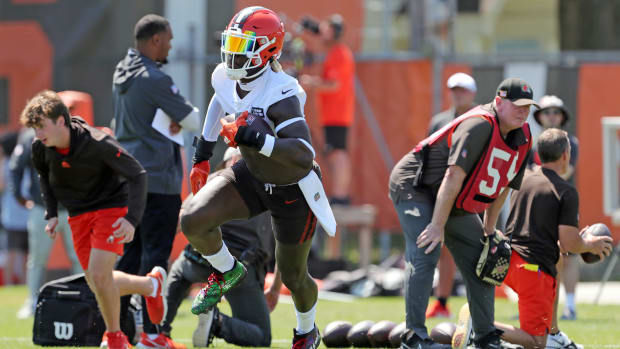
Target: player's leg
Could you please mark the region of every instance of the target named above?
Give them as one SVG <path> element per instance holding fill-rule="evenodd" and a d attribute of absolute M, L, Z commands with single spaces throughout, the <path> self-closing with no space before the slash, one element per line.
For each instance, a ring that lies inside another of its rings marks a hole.
<path fill-rule="evenodd" d="M 519 296 L 519 300 L 518 305 L 521 328 L 506 324 L 495 322 L 495 327 L 504 332 L 500 337 L 506 341 L 515 344 L 521 345 L 527 348 L 545 348 L 553 310 L 553 300 L 555 296 L 554 288 L 556 283 L 552 277 L 542 272 L 528 270 L 524 268 L 525 261 L 513 250 L 509 270 L 503 283 L 513 289 Z"/>
<path fill-rule="evenodd" d="M 556 279 L 556 286 L 554 303 L 553 308 L 553 313 L 551 325 L 550 333 L 556 333 L 560 331 L 558 322 L 559 318 L 558 316 L 559 296 L 561 277 L 562 273 L 558 272 Z M 556 266 L 556 270 L 559 271 L 563 269 L 564 259 L 561 253 Z"/>
<path fill-rule="evenodd" d="M 425 248 L 417 248 L 417 238 L 430 222 L 432 217 L 433 207 L 432 200 L 424 194 L 418 194 L 413 199 L 395 203 L 395 207 L 405 238 L 405 252 L 407 281 L 405 283 L 406 328 L 415 332 L 416 336 L 423 340 L 429 338 L 427 329 L 425 325 L 425 314 L 432 289 L 434 271 L 440 256 L 441 248 L 436 248 L 429 254 L 424 254 Z"/>
<path fill-rule="evenodd" d="M 152 271 L 154 267 L 168 268 L 168 261 L 177 229 L 181 204 L 181 200 L 180 195 L 174 194 L 170 194 L 148 193 L 144 215 L 140 223 L 140 244 L 135 248 L 139 248 L 140 266 L 137 275 L 144 275 Z M 143 312 L 143 331 L 152 339 L 156 338 L 159 331 L 151 321 L 151 318 L 147 312 Z M 142 302 L 143 307 L 148 308 L 147 297 Z M 159 314 L 152 314 L 159 319 Z"/>
<path fill-rule="evenodd" d="M 476 266 L 483 247 L 481 240 L 483 233 L 483 226 L 479 216 L 474 214 L 469 214 L 462 216 L 452 216 L 448 219 L 445 230 L 445 241 L 464 280 L 467 291 L 467 298 L 471 315 L 473 329 L 476 335 L 476 339 L 498 341 L 499 337 L 493 324 L 494 320 L 494 295 L 495 287 L 479 279 L 476 273 Z"/>
<path fill-rule="evenodd" d="M 331 193 L 330 197 L 333 203 L 345 204 L 349 204 L 349 191 L 352 173 L 350 159 L 347 149 L 347 139 L 348 127 L 342 126 L 329 126 L 325 128 L 326 146 L 328 148 L 327 159 L 330 171 L 331 185 Z"/>
<path fill-rule="evenodd" d="M 114 221 L 108 223 L 104 230 L 93 228 L 99 211 L 94 211 L 67 218 L 71 229 L 75 253 L 85 274 L 85 278 L 89 286 L 95 295 L 107 328 L 102 339 L 102 345 L 112 348 L 122 348 L 128 345 L 127 338 L 120 329 L 120 295 L 117 287 L 113 281 L 113 267 L 118 255 L 122 254 L 123 246 L 107 239 L 113 230 L 111 226 Z M 99 292 L 110 292 L 105 295 L 116 298 L 100 298 Z M 120 213 L 114 219 L 121 217 L 126 213 L 126 209 Z M 100 236 L 95 235 L 95 231 L 99 232 Z M 105 288 L 110 287 L 111 291 Z M 105 311 L 102 307 L 107 307 Z M 113 211 L 118 209 L 110 209 Z"/>
<path fill-rule="evenodd" d="M 141 228 L 140 232 L 141 244 L 141 254 L 140 269 L 137 275 L 145 275 L 157 266 L 168 269 L 168 262 L 177 230 L 181 205 L 181 200 L 180 195 L 176 195 L 149 193 L 147 197 L 147 203 L 142 221 L 140 223 Z"/>
<path fill-rule="evenodd" d="M 576 320 L 577 316 L 576 311 L 575 297 L 576 291 L 576 287 L 579 281 L 579 256 L 575 254 L 563 255 L 564 262 L 563 268 L 559 271 L 562 275 L 562 283 L 563 283 L 566 295 L 566 302 L 561 319 L 566 320 Z"/>
<path fill-rule="evenodd" d="M 554 303 L 552 316 L 553 315 L 550 329 L 549 334 L 547 337 L 546 348 L 570 348 L 583 349 L 583 345 L 577 344 L 573 341 L 564 333 L 559 329 L 558 320 L 559 287 L 560 282 L 562 273 L 558 272 L 556 282 L 556 290 Z M 565 259 L 561 254 L 559 260 L 556 266 L 556 270 L 562 270 Z"/>
<path fill-rule="evenodd" d="M 261 198 L 271 212 L 273 229 L 276 242 L 275 255 L 277 266 L 281 274 L 283 283 L 291 291 L 297 319 L 297 325 L 294 331 L 293 346 L 300 346 L 296 349 L 315 348 L 320 344 L 320 336 L 315 321 L 318 290 L 317 285 L 308 273 L 307 261 L 316 227 L 317 220 L 307 203 L 298 185 L 276 187 L 270 192 L 261 191 Z"/>
<path fill-rule="evenodd" d="M 546 334 L 539 336 L 534 336 L 517 327 L 507 324 L 496 322 L 495 323 L 496 328 L 504 332 L 500 337 L 507 342 L 523 346 L 526 349 L 544 349 L 546 344 L 547 336 Z"/>
<path fill-rule="evenodd" d="M 91 252 L 88 267 L 85 273 L 87 281 L 90 287 L 95 295 L 108 332 L 115 332 L 120 330 L 120 299 L 119 288 L 114 281 L 113 272 L 114 263 L 116 262 L 117 255 L 113 252 L 93 248 Z"/>
<path fill-rule="evenodd" d="M 316 303 L 318 292 L 317 286 L 308 273 L 307 266 L 307 258 L 311 245 L 311 238 L 299 243 L 294 243 L 279 241 L 276 242 L 276 256 L 278 268 L 282 275 L 283 284 L 290 290 L 296 309 L 303 313 L 311 310 Z M 309 212 L 310 227 L 314 225 L 312 221 L 317 219 Z M 309 233 L 310 238 L 314 233 Z"/>
<path fill-rule="evenodd" d="M 239 160 L 232 168 L 221 171 L 221 175 L 210 178 L 202 189 L 189 202 L 182 210 L 181 221 L 182 230 L 194 248 L 200 252 L 216 270 L 209 278 L 208 284 L 198 295 L 194 301 L 192 308 L 192 312 L 197 315 L 206 312 L 219 301 L 222 295 L 242 281 L 247 272 L 244 266 L 234 258 L 222 240 L 220 225 L 234 219 L 248 218 L 266 210 L 261 205 L 253 185 L 256 180 L 251 176 L 243 160 Z"/>
<path fill-rule="evenodd" d="M 219 226 L 224 223 L 234 219 L 248 218 L 251 214 L 249 209 L 234 183 L 224 176 L 218 176 L 209 180 L 205 185 L 191 200 L 182 210 L 181 217 L 181 224 L 183 232 L 193 247 L 204 255 L 213 255 L 222 249 L 223 245 L 222 237 Z"/>
<path fill-rule="evenodd" d="M 146 300 L 146 308 L 149 320 L 158 325 L 166 315 L 165 297 L 163 291 L 163 287 L 165 283 L 166 273 L 164 269 L 158 266 L 145 276 L 141 276 L 130 274 L 120 271 L 115 271 L 111 274 L 99 275 L 101 279 L 105 278 L 106 282 L 110 282 L 114 284 L 115 293 L 120 296 L 135 294 L 139 294 L 144 296 Z M 115 255 L 123 255 L 123 246 L 119 241 L 121 238 L 110 239 L 114 230 L 113 225 L 120 217 L 124 217 L 127 212 L 127 207 L 118 207 L 114 208 L 102 209 L 88 214 L 89 221 L 92 231 L 91 239 L 90 243 L 93 250 L 100 250 L 108 252 L 114 257 L 113 265 L 116 260 Z M 92 251 L 89 266 L 91 274 L 94 272 L 91 267 L 92 261 Z M 120 308 L 120 297 L 119 299 L 119 310 Z"/>
<path fill-rule="evenodd" d="M 187 297 L 192 282 L 185 277 L 184 272 L 185 269 L 191 267 L 191 263 L 184 255 L 183 251 L 173 263 L 169 270 L 167 280 L 164 289 L 164 293 L 166 294 L 167 312 L 165 319 L 160 327 L 160 331 L 169 337 L 172 329 L 171 325 L 183 300 Z M 206 274 L 202 280 L 196 280 L 196 282 L 204 282 L 208 276 Z"/>
<path fill-rule="evenodd" d="M 311 246 L 312 238 L 316 225 L 316 219 L 308 207 L 307 218 L 303 224 L 299 220 L 296 227 L 303 226 L 300 234 L 294 234 L 295 230 L 300 231 L 300 229 L 290 230 L 296 238 L 293 242 L 291 237 L 286 235 L 283 224 L 278 224 L 274 218 L 274 231 L 276 235 L 276 247 L 275 251 L 277 266 L 281 274 L 283 283 L 291 291 L 297 320 L 297 324 L 294 330 L 293 348 L 301 347 L 299 349 L 316 348 L 320 343 L 320 336 L 315 323 L 318 294 L 318 289 L 316 284 L 309 274 L 307 268 L 307 259 Z"/>
<path fill-rule="evenodd" d="M 73 247 L 72 231 L 68 223 L 68 213 L 65 209 L 58 211 L 59 217 L 59 222 L 57 228 L 61 233 L 62 237 L 63 245 L 67 254 L 67 256 L 71 262 L 72 272 L 76 274 L 83 272 Z"/>
<path fill-rule="evenodd" d="M 45 272 L 46 272 L 48 259 L 54 241 L 44 233 L 46 224 L 45 215 L 45 209 L 40 205 L 35 204 L 30 213 L 27 225 L 29 242 L 29 249 L 27 269 L 27 282 L 30 293 L 30 302 L 25 303 L 26 308 L 20 309 L 20 313 L 23 317 L 27 317 L 33 314 L 37 301 L 39 290 L 43 284 Z M 67 250 L 67 254 L 71 253 L 75 256 L 75 251 L 72 244 Z M 59 225 L 62 218 L 63 217 L 59 217 Z"/>
<path fill-rule="evenodd" d="M 232 311 L 232 317 L 219 313 L 215 322 L 219 322 L 219 326 L 214 326 L 214 331 L 217 328 L 216 336 L 224 339 L 229 343 L 244 346 L 250 346 L 269 347 L 271 343 L 271 332 L 269 311 L 255 265 L 248 265 L 248 275 L 240 285 L 227 293 L 226 297 Z"/>
<path fill-rule="evenodd" d="M 437 286 L 435 294 L 436 294 L 437 300 L 428 307 L 426 314 L 426 318 L 439 317 L 451 317 L 450 311 L 447 305 L 447 301 L 451 294 L 453 286 L 454 277 L 456 269 L 452 256 L 445 245 L 441 249 L 441 253 L 438 266 L 439 274 L 439 282 Z"/>

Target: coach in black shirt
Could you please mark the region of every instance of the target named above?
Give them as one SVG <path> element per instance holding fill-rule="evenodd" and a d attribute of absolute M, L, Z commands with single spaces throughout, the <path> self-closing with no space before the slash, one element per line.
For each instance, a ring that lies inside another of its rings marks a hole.
<path fill-rule="evenodd" d="M 542 165 L 524 177 L 520 190 L 514 193 L 511 200 L 511 211 L 508 219 L 506 233 L 510 235 L 513 249 L 509 271 L 504 282 L 519 295 L 519 310 L 520 328 L 495 322 L 496 327 L 503 331 L 502 339 L 529 348 L 548 348 L 547 335 L 565 337 L 569 342 L 567 348 L 577 348 L 574 344 L 556 328 L 552 328 L 553 306 L 556 294 L 556 264 L 559 258 L 560 249 L 574 253 L 591 252 L 603 257 L 611 252 L 611 238 L 580 234 L 579 227 L 578 210 L 579 204 L 578 193 L 575 187 L 560 177 L 570 166 L 570 145 L 567 132 L 557 129 L 547 129 L 539 136 L 537 147 Z"/>

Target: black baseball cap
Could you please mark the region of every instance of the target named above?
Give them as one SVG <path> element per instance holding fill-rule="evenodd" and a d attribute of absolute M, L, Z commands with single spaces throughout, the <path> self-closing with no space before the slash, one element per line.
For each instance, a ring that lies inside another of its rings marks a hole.
<path fill-rule="evenodd" d="M 518 106 L 533 105 L 537 108 L 540 108 L 538 104 L 533 100 L 533 91 L 531 87 L 528 83 L 521 79 L 517 78 L 508 78 L 501 82 L 497 89 L 496 95 L 502 98 L 510 100 L 514 104 Z"/>

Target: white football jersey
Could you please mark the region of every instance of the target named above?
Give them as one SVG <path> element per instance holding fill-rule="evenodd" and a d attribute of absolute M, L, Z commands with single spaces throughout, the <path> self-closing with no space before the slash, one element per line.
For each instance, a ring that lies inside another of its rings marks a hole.
<path fill-rule="evenodd" d="M 223 63 L 220 63 L 213 72 L 211 81 L 215 92 L 215 97 L 226 114 L 231 114 L 246 111 L 257 116 L 263 117 L 273 128 L 274 124 L 267 116 L 267 111 L 270 106 L 281 100 L 295 95 L 299 101 L 302 113 L 303 113 L 306 99 L 306 93 L 296 79 L 283 72 L 275 72 L 269 67 L 265 70 L 264 74 L 257 79 L 257 84 L 242 100 L 238 95 L 236 91 L 236 81 L 232 80 L 227 77 Z"/>

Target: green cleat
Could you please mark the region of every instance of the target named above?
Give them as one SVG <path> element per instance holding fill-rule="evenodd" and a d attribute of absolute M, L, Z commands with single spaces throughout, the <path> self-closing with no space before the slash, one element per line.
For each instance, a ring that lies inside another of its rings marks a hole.
<path fill-rule="evenodd" d="M 214 272 L 209 276 L 207 285 L 201 290 L 194 300 L 192 305 L 191 312 L 196 315 L 205 313 L 218 303 L 223 295 L 231 289 L 240 284 L 246 276 L 247 271 L 244 265 L 236 259 L 233 268 L 229 271 L 224 273 Z"/>

